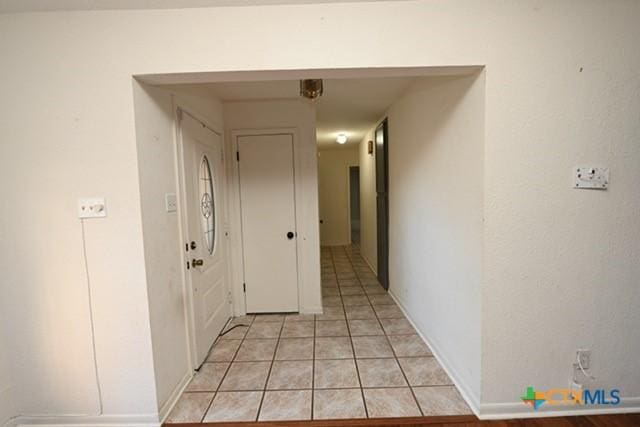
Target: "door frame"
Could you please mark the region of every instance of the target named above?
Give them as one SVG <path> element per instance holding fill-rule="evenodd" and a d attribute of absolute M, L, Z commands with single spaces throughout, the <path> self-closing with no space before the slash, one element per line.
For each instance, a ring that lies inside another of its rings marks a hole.
<path fill-rule="evenodd" d="M 352 236 L 351 205 L 351 168 L 358 168 L 358 176 L 359 174 L 360 166 L 358 162 L 358 164 L 347 164 L 347 203 L 348 225 L 348 245 L 353 245 Z M 357 201 L 360 202 L 360 194 Z M 357 244 L 360 246 L 360 243 Z"/>
<path fill-rule="evenodd" d="M 374 158 L 375 172 L 376 208 L 377 272 L 378 280 L 387 291 L 390 286 L 389 257 L 389 149 L 389 136 L 388 117 L 386 117 L 379 122 L 374 131 L 374 148 L 375 154 Z M 382 160 L 382 165 L 379 164 L 377 135 L 380 130 L 383 135 L 383 143 L 382 150 L 384 157 Z M 381 198 L 385 205 L 381 208 L 384 213 L 384 218 L 381 217 L 379 203 Z M 384 187 L 384 191 L 379 191 L 381 185 Z"/>
<path fill-rule="evenodd" d="M 233 297 L 234 316 L 246 315 L 246 306 L 245 293 L 243 289 L 244 263 L 240 193 L 239 166 L 236 155 L 238 151 L 238 138 L 244 136 L 292 135 L 293 141 L 294 197 L 294 206 L 297 238 L 296 247 L 297 280 L 298 296 L 298 311 L 302 306 L 304 287 L 303 254 L 299 230 L 300 225 L 304 223 L 301 217 L 302 210 L 300 204 L 304 198 L 302 194 L 303 168 L 298 147 L 299 141 L 299 128 L 267 128 L 265 129 L 234 129 L 227 133 L 229 136 L 227 148 L 230 155 L 225 157 L 227 164 L 227 169 L 229 220 L 230 239 L 232 248 L 230 253 L 231 275 L 231 285 Z"/>
<path fill-rule="evenodd" d="M 224 234 L 224 240 L 221 235 L 218 244 L 223 244 L 227 255 L 226 259 L 227 279 L 225 284 L 227 299 L 227 304 L 232 305 L 228 314 L 233 315 L 233 299 L 229 287 L 229 282 L 231 277 L 230 262 L 231 255 L 228 229 L 229 215 L 228 205 L 227 168 L 226 161 L 227 157 L 224 139 L 224 134 L 217 125 L 213 124 L 204 117 L 174 97 L 172 108 L 174 119 L 175 153 L 174 157 L 177 182 L 176 195 L 178 202 L 177 210 L 179 226 L 179 237 L 182 245 L 188 241 L 188 220 L 185 208 L 187 204 L 187 194 L 186 190 L 187 178 L 185 173 L 183 156 L 184 148 L 181 131 L 181 123 L 182 117 L 185 113 L 202 124 L 220 137 L 222 141 L 223 159 L 225 170 L 223 174 L 223 181 L 219 187 L 218 199 L 222 195 L 223 207 L 219 212 L 224 216 L 219 223 Z M 193 294 L 193 285 L 189 269 L 186 268 L 186 264 L 189 260 L 189 255 L 181 245 L 182 263 L 181 261 L 183 300 L 187 340 L 188 358 L 191 372 L 198 367 L 196 344 L 195 317 Z"/>

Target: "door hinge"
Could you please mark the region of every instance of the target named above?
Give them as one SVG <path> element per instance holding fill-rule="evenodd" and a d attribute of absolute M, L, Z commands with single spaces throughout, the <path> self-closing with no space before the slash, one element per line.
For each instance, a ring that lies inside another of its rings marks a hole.
<path fill-rule="evenodd" d="M 243 283 L 243 292 L 246 293 L 246 283 Z"/>
<path fill-rule="evenodd" d="M 188 271 L 190 268 L 190 262 L 188 261 L 186 261 L 186 266 Z"/>
<path fill-rule="evenodd" d="M 240 151 L 236 151 L 236 158 L 239 163 L 240 158 L 239 153 L 239 152 Z"/>

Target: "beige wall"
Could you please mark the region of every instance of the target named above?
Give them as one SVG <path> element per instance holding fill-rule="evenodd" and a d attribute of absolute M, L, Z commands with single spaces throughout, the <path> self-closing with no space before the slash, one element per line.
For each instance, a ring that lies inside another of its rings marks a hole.
<path fill-rule="evenodd" d="M 4 425 L 6 421 L 15 415 L 13 380 L 13 376 L 11 373 L 11 366 L 9 358 L 8 348 L 4 330 L 6 327 L 5 321 L 0 314 L 0 321 L 2 321 L 2 327 L 0 327 L 0 425 Z"/>
<path fill-rule="evenodd" d="M 375 174 L 375 149 L 373 154 L 368 154 L 368 141 L 373 141 L 375 129 L 370 130 L 359 146 L 360 185 L 361 240 L 360 245 L 361 255 L 369 265 L 373 271 L 377 273 L 377 224 L 376 201 Z"/>
<path fill-rule="evenodd" d="M 189 340 L 185 312 L 183 255 L 178 212 L 166 213 L 165 198 L 166 193 L 179 194 L 177 174 L 175 108 L 179 106 L 206 121 L 213 128 L 222 134 L 222 104 L 212 96 L 199 91 L 173 88 L 167 89 L 144 85 L 134 82 L 134 95 L 136 122 L 136 134 L 140 183 L 141 208 L 149 306 L 149 310 L 157 401 L 159 410 L 163 416 L 174 402 L 182 388 L 191 377 L 193 371 L 187 344 Z"/>
<path fill-rule="evenodd" d="M 349 166 L 357 166 L 359 162 L 357 147 L 340 149 L 323 149 L 318 152 L 318 167 L 319 201 L 320 218 L 323 222 L 320 226 L 320 244 L 329 246 L 350 244 L 351 239 L 349 215 Z"/>
<path fill-rule="evenodd" d="M 469 399 L 487 417 L 529 411 L 518 399 L 527 383 L 542 389 L 566 385 L 576 348 L 590 347 L 598 387 L 623 389 L 624 405 L 640 409 L 640 374 L 634 363 L 640 351 L 640 329 L 628 326 L 640 324 L 640 296 L 636 290 L 640 269 L 634 254 L 638 253 L 640 164 L 639 86 L 640 4 L 636 1 L 527 0 L 507 3 L 495 0 L 463 0 L 459 2 L 408 1 L 172 10 L 59 12 L 0 15 L 0 91 L 6 100 L 0 115 L 0 192 L 3 196 L 0 269 L 3 273 L 1 310 L 11 327 L 7 335 L 10 369 L 21 376 L 14 384 L 17 415 L 52 415 L 39 422 L 69 423 L 68 415 L 83 416 L 73 422 L 122 424 L 157 423 L 157 401 L 147 287 L 131 75 L 267 69 L 271 78 L 298 78 L 302 69 L 324 78 L 323 69 L 406 67 L 411 66 L 481 65 L 486 67 L 482 310 L 481 393 Z M 108 218 L 85 222 L 88 269 L 94 300 L 96 351 L 103 406 L 101 415 L 96 386 L 81 226 L 76 214 L 77 197 L 105 196 Z M 573 165 L 593 162 L 611 167 L 611 185 L 608 191 L 581 191 L 570 188 L 570 172 Z M 255 73 L 244 78 L 261 80 Z"/>
<path fill-rule="evenodd" d="M 480 323 L 482 260 L 484 113 L 484 74 L 461 77 L 428 77 L 419 79 L 385 112 L 389 125 L 389 182 L 390 292 L 403 308 L 433 349 L 448 372 L 467 396 L 478 396 L 480 392 Z M 375 140 L 375 126 L 360 144 L 360 168 L 362 231 L 362 255 L 377 262 L 376 232 L 375 154 L 367 155 L 368 141 Z"/>
<path fill-rule="evenodd" d="M 436 77 L 422 79 L 413 84 L 404 96 L 392 105 L 388 112 L 389 140 L 389 253 L 390 291 L 411 318 L 455 381 L 470 396 L 480 395 L 481 325 L 482 241 L 483 229 L 484 74 L 462 77 Z"/>
<path fill-rule="evenodd" d="M 178 86 L 160 87 L 141 85 L 135 82 L 134 93 L 143 231 L 155 380 L 158 405 L 161 415 L 165 415 L 191 376 L 193 367 L 189 359 L 187 325 L 185 321 L 185 304 L 183 292 L 182 256 L 178 212 L 167 213 L 165 209 L 165 193 L 178 193 L 176 162 L 175 123 L 175 108 L 179 106 L 196 115 L 221 134 L 225 131 L 229 138 L 235 129 L 287 127 L 303 130 L 296 143 L 296 153 L 305 163 L 304 171 L 312 170 L 308 159 L 315 160 L 314 111 L 312 106 L 296 101 L 224 103 L 226 120 L 223 124 L 223 104 L 208 92 L 192 87 L 187 89 Z M 312 300 L 314 293 L 319 294 L 319 284 L 312 267 L 319 257 L 313 249 L 310 254 L 302 259 L 302 265 L 308 270 L 301 293 L 302 311 L 319 311 L 320 302 Z M 304 247 L 316 248 L 316 244 L 306 244 L 317 238 L 316 224 L 305 218 L 300 233 L 300 242 Z M 242 262 L 234 258 L 229 291 L 241 292 Z M 227 173 L 233 182 L 235 167 L 234 158 L 235 147 L 227 146 Z M 305 190 L 300 192 L 306 196 L 298 208 L 305 211 L 314 198 L 314 191 Z M 232 185 L 224 210 L 233 213 L 235 189 Z M 238 314 L 244 314 L 244 297 L 238 296 L 235 300 L 235 309 Z M 221 226 L 225 229 L 240 230 L 233 216 Z M 233 252 L 239 252 L 240 241 L 233 239 Z M 313 182 L 299 181 L 303 185 L 315 189 L 315 178 Z M 303 228 L 307 223 L 312 223 L 311 230 Z M 301 173 L 305 180 L 311 174 Z"/>

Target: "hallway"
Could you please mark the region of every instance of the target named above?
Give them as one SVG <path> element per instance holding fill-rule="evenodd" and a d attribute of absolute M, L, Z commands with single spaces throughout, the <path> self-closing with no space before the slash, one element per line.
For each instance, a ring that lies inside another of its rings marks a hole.
<path fill-rule="evenodd" d="M 168 419 L 166 423 L 240 421 L 257 421 L 398 417 L 470 414 L 471 412 L 444 371 L 393 300 L 380 285 L 355 246 L 322 248 L 321 264 L 324 313 L 320 315 L 281 314 L 248 316 L 233 319 L 224 335 L 219 337 L 207 361 L 189 385 Z"/>

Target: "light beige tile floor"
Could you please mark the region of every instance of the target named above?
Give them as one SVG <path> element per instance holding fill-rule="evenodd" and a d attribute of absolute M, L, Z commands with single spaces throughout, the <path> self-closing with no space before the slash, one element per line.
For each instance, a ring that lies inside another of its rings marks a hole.
<path fill-rule="evenodd" d="M 445 372 L 394 301 L 379 284 L 356 247 L 332 247 L 321 250 L 321 271 L 324 311 L 322 315 L 278 314 L 242 316 L 231 320 L 225 332 L 215 343 L 207 361 L 193 379 L 167 419 L 167 423 L 194 422 L 263 421 L 391 417 L 471 414 L 470 410 Z"/>

